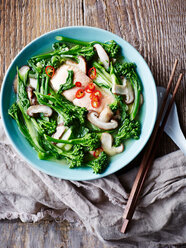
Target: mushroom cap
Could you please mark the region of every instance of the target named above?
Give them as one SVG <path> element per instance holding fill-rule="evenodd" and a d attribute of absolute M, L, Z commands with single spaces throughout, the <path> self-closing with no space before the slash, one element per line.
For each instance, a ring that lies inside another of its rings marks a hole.
<path fill-rule="evenodd" d="M 112 145 L 113 141 L 112 135 L 108 133 L 102 133 L 101 138 L 101 142 L 102 146 L 101 146 L 105 152 L 106 153 L 111 156 L 115 156 L 113 155 L 123 152 L 124 148 L 124 146 L 122 143 L 121 145 L 117 147 L 113 147 Z"/>
<path fill-rule="evenodd" d="M 112 119 L 112 120 L 109 121 L 111 122 L 105 122 L 99 119 L 99 116 L 97 112 L 93 111 L 92 111 L 88 113 L 87 118 L 90 122 L 99 128 L 104 130 L 108 130 L 117 128 L 118 124 L 118 122 L 117 121 Z"/>
<path fill-rule="evenodd" d="M 124 77 L 123 81 L 123 85 L 113 84 L 112 91 L 112 93 L 121 95 L 125 95 L 125 103 L 128 104 L 132 103 L 134 100 L 134 94 L 132 86 L 130 82 L 128 82 Z"/>
<path fill-rule="evenodd" d="M 32 117 L 33 117 L 39 113 L 43 113 L 45 117 L 49 117 L 51 116 L 53 111 L 52 110 L 51 108 L 45 105 L 32 105 L 34 106 L 30 106 L 27 110 L 27 114 Z"/>
<path fill-rule="evenodd" d="M 103 47 L 99 44 L 95 44 L 94 47 L 95 48 L 97 53 L 100 60 L 103 64 L 106 69 L 108 70 L 109 66 L 109 57 Z"/>

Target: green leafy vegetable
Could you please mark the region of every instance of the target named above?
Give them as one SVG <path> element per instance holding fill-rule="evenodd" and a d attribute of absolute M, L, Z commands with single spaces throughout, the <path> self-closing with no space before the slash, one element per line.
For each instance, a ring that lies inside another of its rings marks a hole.
<path fill-rule="evenodd" d="M 41 117 L 43 118 L 38 118 L 37 121 L 41 129 L 43 129 L 43 133 L 45 133 L 49 135 L 53 134 L 56 130 L 57 125 L 57 121 L 53 119 L 46 117 Z"/>
<path fill-rule="evenodd" d="M 126 118 L 116 134 L 115 133 L 114 139 L 115 137 L 115 145 L 118 146 L 125 140 L 130 138 L 139 139 L 140 131 L 140 125 L 139 121 L 135 121 L 135 120 L 132 121 L 127 118 Z"/>
<path fill-rule="evenodd" d="M 87 147 L 89 151 L 92 151 L 99 147 L 100 147 L 100 138 L 98 134 L 94 133 L 88 133 L 84 135 L 86 136 L 80 138 L 68 140 L 55 139 L 49 136 L 45 136 L 47 140 L 53 142 L 58 143 L 71 144 L 76 145 L 80 145 L 84 147 Z"/>
<path fill-rule="evenodd" d="M 60 88 L 57 93 L 60 94 L 65 90 L 71 89 L 71 88 L 75 87 L 75 84 L 73 84 L 73 76 L 74 74 L 72 70 L 70 70 L 69 69 L 68 74 L 65 84 L 62 84 L 60 87 Z"/>
<path fill-rule="evenodd" d="M 98 174 L 99 172 L 99 174 L 103 172 L 108 165 L 109 161 L 108 157 L 105 152 L 101 152 L 101 153 L 98 158 L 95 159 L 87 163 L 87 165 L 91 167 L 93 169 L 94 173 Z"/>
<path fill-rule="evenodd" d="M 138 112 L 140 100 L 141 86 L 139 80 L 139 79 L 135 70 L 135 66 L 133 63 L 129 63 L 125 62 L 126 63 L 117 63 L 114 65 L 114 69 L 117 75 L 121 76 L 125 76 L 130 82 L 134 90 L 135 99 L 134 101 L 130 115 L 131 120 L 134 120 Z"/>
<path fill-rule="evenodd" d="M 19 103 L 23 110 L 26 116 L 27 115 L 29 119 L 29 116 L 27 114 L 27 110 L 30 105 L 29 99 L 28 98 L 28 94 L 27 94 L 25 82 L 27 81 L 28 74 L 27 72 L 24 76 L 22 75 L 21 77 L 21 75 L 18 69 L 17 68 L 18 80 L 18 95 Z M 24 81 L 22 80 L 23 78 L 24 80 Z"/>
<path fill-rule="evenodd" d="M 103 43 L 104 42 L 94 41 L 89 42 L 77 40 L 62 36 L 57 36 L 56 39 L 62 42 L 66 42 L 79 45 L 82 46 L 86 46 L 90 47 L 94 45 L 95 44 L 99 44 L 103 46 L 103 47 L 111 58 L 115 58 L 120 55 L 120 46 L 113 40 Z"/>

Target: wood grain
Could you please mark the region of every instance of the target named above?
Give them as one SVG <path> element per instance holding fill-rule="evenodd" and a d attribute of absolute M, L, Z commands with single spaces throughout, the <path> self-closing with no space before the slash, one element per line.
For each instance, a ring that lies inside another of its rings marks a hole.
<path fill-rule="evenodd" d="M 175 58 L 179 59 L 178 69 L 176 75 L 178 75 L 181 70 L 184 74 L 183 82 L 176 98 L 181 126 L 185 135 L 186 133 L 186 94 L 185 73 L 186 29 L 186 1 L 180 0 L 168 0 L 166 1 L 156 0 L 73 0 L 69 1 L 59 0 L 0 0 L 0 79 L 1 84 L 6 71 L 12 60 L 24 46 L 37 37 L 44 33 L 57 28 L 74 25 L 86 25 L 98 27 L 108 30 L 120 36 L 132 44 L 140 53 L 144 58 L 149 66 L 154 76 L 157 85 L 166 86 L 170 73 L 171 68 L 174 62 Z M 15 242 L 10 245 L 5 243 L 5 247 L 30 247 L 25 245 L 18 245 L 14 233 L 16 228 L 20 229 L 24 239 L 29 239 L 29 233 L 37 232 L 43 224 L 42 234 L 46 236 L 46 231 L 55 227 L 61 234 L 68 232 L 60 229 L 63 225 L 58 226 L 53 223 L 35 224 L 30 224 L 14 223 L 12 226 L 8 223 L 1 225 L 1 231 L 4 227 L 4 235 L 0 236 L 0 240 L 6 240 L 2 237 L 8 236 L 7 242 Z M 79 239 L 75 245 L 68 243 L 64 243 L 61 247 L 103 247 L 100 243 L 96 243 L 95 239 L 88 237 L 86 233 L 81 232 L 82 241 Z M 177 149 L 176 145 L 164 134 L 162 141 L 158 151 L 158 156 L 168 153 Z M 44 243 L 38 239 L 38 247 L 44 247 Z M 65 230 L 71 227 L 64 224 Z M 50 247 L 59 247 L 61 243 L 55 245 Z M 9 228 L 9 234 L 5 233 Z M 74 228 L 72 232 L 76 233 Z"/>
<path fill-rule="evenodd" d="M 52 221 L 41 221 L 37 223 L 22 223 L 18 221 L 0 221 L 0 247 L 3 248 L 67 248 L 65 247 L 72 248 L 107 248 L 109 247 L 100 243 L 96 237 L 90 237 L 85 230 L 78 227 L 70 227 L 66 221 L 59 223 Z"/>

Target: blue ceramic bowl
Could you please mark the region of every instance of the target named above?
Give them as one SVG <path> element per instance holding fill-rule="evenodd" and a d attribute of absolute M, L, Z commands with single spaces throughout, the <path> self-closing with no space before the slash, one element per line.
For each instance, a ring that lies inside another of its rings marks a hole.
<path fill-rule="evenodd" d="M 2 118 L 7 136 L 8 136 L 17 152 L 30 164 L 34 167 L 50 175 L 61 178 L 71 180 L 88 180 L 100 178 L 106 176 L 115 172 L 127 165 L 130 162 L 139 154 L 147 142 L 153 129 L 156 118 L 157 110 L 157 95 L 155 83 L 151 71 L 142 57 L 137 51 L 137 50 L 124 40 L 111 32 L 96 28 L 83 26 L 79 26 L 77 27 L 68 27 L 55 30 L 45 34 L 28 44 L 15 58 L 9 67 L 5 76 L 4 79 L 1 92 L 1 110 Z M 55 41 L 55 36 L 61 35 L 77 39 L 89 41 L 96 40 L 104 42 L 110 40 L 115 40 L 122 48 L 122 52 L 126 60 L 136 63 L 137 67 L 137 71 L 140 77 L 143 87 L 144 103 L 140 111 L 139 116 L 142 126 L 141 135 L 139 140 L 130 140 L 125 143 L 125 148 L 124 152 L 113 157 L 106 171 L 102 174 L 94 174 L 90 168 L 79 168 L 69 169 L 67 164 L 48 161 L 38 159 L 37 154 L 20 132 L 15 122 L 8 114 L 8 109 L 16 99 L 16 96 L 13 90 L 13 81 L 16 74 L 16 67 L 20 67 L 26 64 L 28 59 L 32 56 L 51 50 L 51 46 Z"/>

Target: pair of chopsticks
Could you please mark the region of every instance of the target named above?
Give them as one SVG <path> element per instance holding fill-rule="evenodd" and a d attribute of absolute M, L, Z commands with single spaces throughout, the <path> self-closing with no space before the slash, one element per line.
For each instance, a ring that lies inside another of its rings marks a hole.
<path fill-rule="evenodd" d="M 139 170 L 136 177 L 126 206 L 124 212 L 123 217 L 124 221 L 121 230 L 122 233 L 125 233 L 130 220 L 131 220 L 133 215 L 139 198 L 146 178 L 149 170 L 153 162 L 159 143 L 161 137 L 169 115 L 171 109 L 174 102 L 175 98 L 177 92 L 183 76 L 184 75 L 180 74 L 173 92 L 172 97 L 169 103 L 162 122 L 161 126 L 160 128 L 160 124 L 165 108 L 166 104 L 169 94 L 176 68 L 178 61 L 176 58 L 167 87 L 163 100 L 163 102 L 157 118 L 153 132 L 146 148 L 146 150 L 142 159 Z"/>

